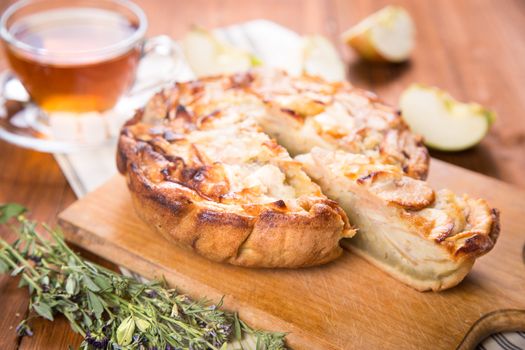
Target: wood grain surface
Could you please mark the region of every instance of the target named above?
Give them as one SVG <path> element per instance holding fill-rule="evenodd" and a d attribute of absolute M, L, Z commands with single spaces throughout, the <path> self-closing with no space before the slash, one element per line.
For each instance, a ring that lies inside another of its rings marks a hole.
<path fill-rule="evenodd" d="M 118 175 L 101 187 L 75 203 L 59 215 L 59 221 L 65 231 L 66 239 L 106 258 L 150 278 L 165 278 L 183 292 L 197 298 L 205 296 L 217 300 L 224 296 L 225 307 L 239 312 L 240 316 L 254 326 L 288 333 L 287 340 L 290 347 L 298 349 L 452 349 L 458 347 L 476 322 L 492 313 L 500 312 L 504 317 L 486 319 L 483 328 L 476 327 L 477 334 L 469 337 L 474 344 L 490 331 L 517 329 L 525 329 L 525 311 L 513 318 L 501 310 L 525 310 L 525 265 L 521 258 L 525 240 L 525 223 L 521 219 L 525 205 L 525 193 L 506 184 L 436 160 L 432 166 L 430 182 L 435 188 L 449 188 L 457 192 L 467 192 L 474 196 L 483 196 L 503 212 L 502 221 L 504 231 L 492 252 L 478 260 L 469 276 L 458 287 L 439 293 L 422 293 L 405 286 L 350 252 L 333 262 L 324 266 L 302 269 L 250 269 L 214 263 L 169 243 L 135 216 L 124 178 Z"/>
<path fill-rule="evenodd" d="M 167 34 L 177 37 L 182 36 L 191 22 L 212 28 L 258 18 L 267 18 L 301 33 L 322 33 L 337 43 L 348 65 L 348 77 L 355 85 L 376 91 L 388 102 L 395 104 L 402 89 L 412 81 L 435 85 L 448 90 L 460 99 L 477 101 L 495 109 L 500 117 L 488 137 L 478 146 L 468 151 L 452 154 L 445 154 L 433 152 L 433 156 L 525 188 L 525 90 L 523 86 L 525 82 L 525 2 L 521 0 L 399 0 L 394 2 L 405 6 L 413 14 L 418 30 L 417 46 L 411 63 L 400 65 L 370 65 L 356 59 L 355 55 L 338 43 L 338 34 L 367 14 L 389 3 L 385 0 L 286 0 L 261 0 L 241 1 L 205 0 L 183 1 L 142 0 L 137 2 L 145 11 L 150 21 L 149 35 Z M 54 223 L 58 212 L 76 199 L 52 156 L 18 148 L 0 141 L 0 202 L 17 201 L 30 207 L 34 218 Z M 53 323 L 38 320 L 35 325 L 36 336 L 19 339 L 15 337 L 14 327 L 24 316 L 27 305 L 27 292 L 16 288 L 17 281 L 0 275 L 0 349 L 65 349 L 69 344 L 76 346 L 80 341 L 63 320 Z M 0 12 L 13 1 L 0 0 Z M 5 56 L 0 54 L 0 69 L 6 68 Z M 0 233 L 5 239 L 13 237 L 3 229 Z"/>

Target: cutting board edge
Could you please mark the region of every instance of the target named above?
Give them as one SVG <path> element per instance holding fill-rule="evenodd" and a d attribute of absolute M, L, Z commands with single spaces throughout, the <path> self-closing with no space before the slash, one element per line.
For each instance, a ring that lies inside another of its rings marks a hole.
<path fill-rule="evenodd" d="M 525 309 L 500 309 L 484 314 L 474 323 L 458 346 L 456 350 L 466 350 L 475 349 L 480 342 L 491 334 L 501 332 L 525 331 Z"/>
<path fill-rule="evenodd" d="M 241 301 L 232 295 L 225 295 L 215 288 L 201 282 L 195 281 L 190 277 L 182 275 L 161 265 L 148 261 L 146 266 L 138 268 L 136 264 L 130 264 L 128 259 L 139 259 L 136 254 L 121 248 L 98 237 L 101 241 L 90 245 L 82 244 L 83 240 L 82 236 L 89 233 L 81 227 L 76 226 L 66 218 L 69 207 L 58 215 L 58 224 L 62 229 L 66 241 L 75 244 L 92 253 L 100 256 L 115 264 L 122 266 L 149 279 L 164 277 L 170 285 L 175 287 L 195 299 L 205 298 L 209 300 L 223 300 L 223 304 L 226 310 L 237 312 L 242 319 L 254 327 L 261 329 L 288 333 L 286 339 L 291 348 L 312 349 L 341 350 L 342 349 L 317 337 L 308 334 L 298 327 L 272 314 Z M 201 292 L 189 291 L 191 284 L 198 285 Z M 119 250 L 121 254 L 112 254 L 115 250 Z M 123 254 L 127 259 L 122 260 Z M 94 236 L 91 231 L 90 238 Z M 120 257 L 117 262 L 116 256 Z"/>

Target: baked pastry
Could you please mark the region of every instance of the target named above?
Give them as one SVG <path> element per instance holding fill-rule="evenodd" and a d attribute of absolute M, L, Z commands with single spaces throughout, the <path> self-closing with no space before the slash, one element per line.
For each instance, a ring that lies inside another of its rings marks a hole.
<path fill-rule="evenodd" d="M 129 185 L 138 213 L 145 221 L 176 242 L 193 248 L 211 259 L 245 266 L 292 267 L 315 265 L 329 261 L 340 255 L 339 238 L 354 235 L 342 210 L 335 202 L 328 200 L 301 169 L 300 163 L 292 160 L 288 152 L 304 165 L 306 171 L 330 198 L 339 202 L 358 229 L 357 236 L 343 243 L 396 278 L 419 290 L 441 290 L 459 283 L 471 268 L 475 258 L 489 251 L 497 240 L 499 225 L 498 213 L 483 200 L 460 197 L 446 190 L 434 192 L 424 181 L 428 172 L 429 155 L 419 136 L 412 134 L 396 110 L 384 104 L 373 94 L 343 82 L 329 83 L 313 77 L 292 78 L 283 72 L 274 70 L 253 70 L 245 73 L 207 78 L 180 84 L 155 96 L 123 129 L 119 143 L 118 160 L 119 170 L 127 175 Z"/>
<path fill-rule="evenodd" d="M 364 155 L 318 148 L 314 148 L 310 153 L 296 157 L 303 163 L 308 174 L 320 184 L 325 194 L 337 201 L 346 211 L 350 220 L 359 230 L 358 235 L 344 243 L 357 253 L 399 280 L 420 291 L 431 290 L 438 291 L 457 285 L 470 270 L 476 258 L 491 250 L 499 233 L 498 210 L 491 209 L 485 200 L 471 198 L 466 195 L 458 196 L 447 190 L 434 191 L 426 182 L 406 176 L 399 167 L 377 163 L 375 159 Z"/>
<path fill-rule="evenodd" d="M 133 202 L 138 215 L 147 223 L 172 241 L 192 249 L 211 260 L 252 267 L 300 267 L 322 264 L 337 258 L 342 252 L 339 242 L 342 237 L 350 237 L 355 232 L 350 226 L 343 210 L 334 202 L 325 197 L 318 186 L 303 172 L 300 164 L 292 159 L 286 150 L 261 131 L 253 118 L 245 118 L 244 106 L 231 102 L 240 97 L 233 91 L 222 90 L 216 104 L 209 101 L 211 90 L 199 95 L 198 87 L 202 81 L 180 84 L 157 95 L 123 127 L 119 141 L 117 162 L 120 172 L 126 175 Z"/>

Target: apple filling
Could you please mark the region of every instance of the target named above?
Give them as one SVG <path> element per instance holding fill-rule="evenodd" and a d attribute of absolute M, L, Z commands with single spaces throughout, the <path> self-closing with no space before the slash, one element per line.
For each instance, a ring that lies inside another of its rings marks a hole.
<path fill-rule="evenodd" d="M 397 167 L 376 163 L 373 158 L 351 153 L 314 148 L 311 153 L 301 155 L 295 158 L 302 163 L 308 175 L 316 181 L 328 197 L 338 202 L 345 211 L 351 222 L 358 228 L 358 232 L 354 238 L 344 243 L 393 276 L 419 290 L 439 290 L 451 287 L 460 282 L 469 271 L 476 258 L 491 249 L 496 238 L 492 231 L 495 219 L 490 209 L 485 201 L 472 199 L 466 196 L 459 197 L 447 190 L 434 192 L 426 182 L 405 176 Z"/>

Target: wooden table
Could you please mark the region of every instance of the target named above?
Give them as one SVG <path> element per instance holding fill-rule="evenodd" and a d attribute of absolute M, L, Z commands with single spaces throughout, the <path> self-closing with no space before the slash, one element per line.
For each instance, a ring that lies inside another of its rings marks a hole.
<path fill-rule="evenodd" d="M 521 0 L 439 0 L 401 0 L 395 2 L 404 6 L 413 14 L 418 30 L 417 47 L 411 63 L 392 66 L 369 65 L 356 59 L 355 55 L 339 43 L 339 34 L 367 14 L 389 3 L 383 0 L 347 0 L 301 1 L 297 0 L 219 1 L 198 0 L 194 1 L 137 1 L 147 14 L 150 21 L 149 35 L 169 34 L 175 37 L 182 36 L 190 24 L 197 23 L 207 27 L 222 26 L 251 19 L 266 18 L 289 27 L 300 33 L 322 33 L 337 43 L 348 65 L 348 77 L 355 85 L 376 91 L 388 102 L 395 104 L 401 91 L 412 81 L 439 86 L 449 91 L 459 99 L 476 101 L 492 108 L 498 113 L 498 120 L 487 138 L 478 146 L 465 152 L 450 154 L 432 152 L 433 156 L 525 188 L 525 45 L 525 2 Z M 57 213 L 73 202 L 76 198 L 52 156 L 18 148 L 0 141 L 0 202 L 17 201 L 32 209 L 32 217 L 55 224 Z M 34 323 L 35 336 L 16 339 L 15 328 L 27 311 L 27 290 L 16 289 L 17 281 L 0 275 L 0 349 L 66 349 L 68 345 L 78 346 L 81 340 L 61 317 L 53 323 L 41 320 Z M 0 69 L 7 67 L 3 54 L 0 58 Z M 11 1 L 0 1 L 0 9 L 4 9 Z M 12 238 L 11 234 L 2 229 L 2 237 Z"/>

